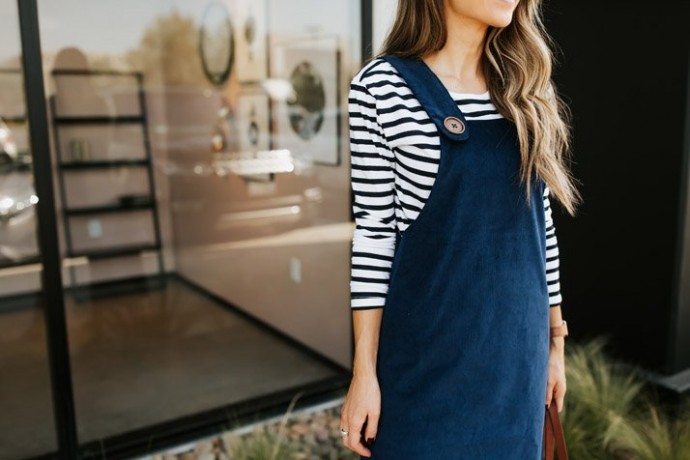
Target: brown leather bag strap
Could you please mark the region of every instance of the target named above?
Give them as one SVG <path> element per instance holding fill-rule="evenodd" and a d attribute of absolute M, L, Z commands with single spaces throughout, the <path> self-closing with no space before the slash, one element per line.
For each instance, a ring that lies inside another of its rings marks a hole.
<path fill-rule="evenodd" d="M 559 460 L 568 460 L 568 456 L 563 429 L 560 420 L 556 403 L 552 402 L 546 410 L 545 416 L 544 433 L 544 447 L 546 460 L 553 460 L 554 451 L 553 450 L 555 442 Z"/>
<path fill-rule="evenodd" d="M 544 440 L 543 442 L 545 454 L 545 460 L 553 460 L 554 454 L 553 450 L 554 446 L 554 438 L 552 425 L 548 409 L 547 409 L 545 414 L 544 431 Z"/>

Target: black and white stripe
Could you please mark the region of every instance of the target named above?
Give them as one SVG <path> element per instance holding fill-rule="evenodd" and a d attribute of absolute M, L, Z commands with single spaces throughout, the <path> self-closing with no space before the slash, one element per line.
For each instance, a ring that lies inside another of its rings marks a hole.
<path fill-rule="evenodd" d="M 351 82 L 348 104 L 349 112 L 351 159 L 351 179 L 354 196 L 353 208 L 356 226 L 353 236 L 350 285 L 352 309 L 379 308 L 384 306 L 395 245 L 396 228 L 402 232 L 416 219 L 430 193 L 438 169 L 440 154 L 440 141 L 436 127 L 394 67 L 382 59 L 375 59 L 359 71 Z M 559 251 L 549 198 L 549 190 L 547 186 L 543 197 L 547 238 L 546 271 L 550 306 L 559 305 L 562 301 L 559 276 Z M 468 120 L 488 120 L 502 117 L 493 105 L 488 91 L 481 94 L 449 92 Z"/>

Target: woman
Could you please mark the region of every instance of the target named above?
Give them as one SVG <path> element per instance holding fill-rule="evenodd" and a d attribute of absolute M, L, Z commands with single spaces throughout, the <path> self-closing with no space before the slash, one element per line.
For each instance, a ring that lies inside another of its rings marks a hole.
<path fill-rule="evenodd" d="M 569 113 L 551 82 L 552 57 L 540 16 L 541 0 L 399 0 L 397 17 L 380 55 L 361 69 L 351 82 L 350 103 L 351 170 L 356 228 L 353 240 L 351 285 L 355 351 L 352 382 L 342 408 L 340 424 L 345 445 L 363 457 L 379 459 L 497 459 L 536 460 L 541 458 L 544 406 L 555 402 L 562 411 L 566 387 L 564 365 L 565 325 L 561 315 L 557 244 L 548 195 L 552 193 L 572 216 L 581 199 L 565 163 L 570 151 Z"/>

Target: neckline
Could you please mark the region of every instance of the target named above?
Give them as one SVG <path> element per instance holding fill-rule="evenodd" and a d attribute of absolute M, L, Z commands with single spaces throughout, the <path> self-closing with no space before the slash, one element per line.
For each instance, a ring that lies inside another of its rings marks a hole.
<path fill-rule="evenodd" d="M 451 96 L 458 96 L 461 98 L 488 99 L 486 100 L 490 99 L 490 92 L 491 91 L 487 90 L 481 93 L 458 92 L 449 90 L 448 88 L 448 92 L 449 92 Z"/>
<path fill-rule="evenodd" d="M 445 88 L 448 93 L 452 96 L 457 96 L 473 98 L 490 98 L 490 92 L 488 89 L 481 93 L 459 92 L 453 91 L 448 88 L 443 82 L 440 78 L 421 57 L 417 59 L 423 64 L 423 65 L 436 79 L 441 86 Z"/>

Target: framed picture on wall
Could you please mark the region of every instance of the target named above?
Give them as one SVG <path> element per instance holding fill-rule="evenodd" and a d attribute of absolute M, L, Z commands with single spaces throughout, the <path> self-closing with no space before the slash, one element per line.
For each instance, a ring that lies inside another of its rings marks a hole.
<path fill-rule="evenodd" d="M 260 159 L 271 149 L 271 134 L 270 103 L 268 95 L 259 91 L 252 91 L 239 94 L 237 102 L 237 119 L 239 152 L 244 164 L 248 169 L 242 176 L 248 179 L 267 181 L 273 178 L 273 171 L 260 171 L 262 167 L 267 165 Z M 250 171 L 256 167 L 259 171 Z"/>
<path fill-rule="evenodd" d="M 271 78 L 283 82 L 285 91 L 282 97 L 274 99 L 272 105 L 275 135 L 273 144 L 278 148 L 288 149 L 294 156 L 307 161 L 330 166 L 340 165 L 340 67 L 340 54 L 336 37 L 324 37 L 324 38 L 282 43 L 272 46 L 271 65 Z"/>
<path fill-rule="evenodd" d="M 267 15 L 266 0 L 235 0 L 233 17 L 236 25 L 234 29 L 236 48 L 236 75 L 239 83 L 258 82 L 267 79 Z"/>

